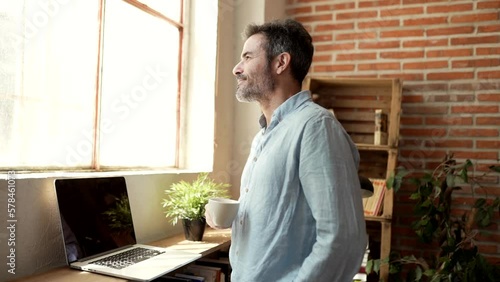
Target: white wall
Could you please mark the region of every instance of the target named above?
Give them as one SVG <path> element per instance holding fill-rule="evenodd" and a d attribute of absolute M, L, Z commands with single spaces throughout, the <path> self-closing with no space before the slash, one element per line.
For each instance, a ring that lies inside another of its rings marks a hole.
<path fill-rule="evenodd" d="M 65 264 L 65 256 L 60 234 L 59 219 L 53 185 L 54 178 L 17 179 L 15 185 L 16 189 L 15 202 L 17 219 L 15 232 L 16 262 L 16 275 L 8 274 L 6 260 L 7 254 L 7 241 L 10 234 L 6 232 L 6 226 L 7 219 L 6 206 L 2 203 L 7 203 L 7 181 L 0 180 L 0 201 L 2 205 L 0 216 L 1 227 L 0 236 L 0 281 L 7 281 L 34 273 L 48 270 Z M 136 225 L 136 235 L 139 242 L 147 242 L 157 240 L 181 232 L 180 226 L 174 228 L 164 217 L 160 202 L 163 195 L 163 190 L 173 182 L 183 179 L 194 179 L 195 174 L 182 175 L 170 174 L 168 175 L 144 175 L 126 176 L 126 181 L 128 185 L 134 224 Z"/>
<path fill-rule="evenodd" d="M 243 103 L 239 102 L 234 98 L 235 103 L 234 108 L 234 137 L 232 155 L 232 186 L 239 187 L 242 170 L 245 164 L 250 148 L 253 137 L 258 132 L 260 128 L 258 120 L 261 115 L 261 111 L 257 104 L 253 103 Z M 233 67 L 239 61 L 244 42 L 242 34 L 246 26 L 250 23 L 262 24 L 266 21 L 285 17 L 285 0 L 235 0 L 234 25 L 233 42 L 235 49 Z"/>
<path fill-rule="evenodd" d="M 219 34 L 217 50 L 217 92 L 215 102 L 215 154 L 213 176 L 218 181 L 230 182 L 233 186 L 232 194 L 234 199 L 239 196 L 239 181 L 253 135 L 258 131 L 258 121 L 260 110 L 256 104 L 238 103 L 234 97 L 235 80 L 231 73 L 233 67 L 239 59 L 243 42 L 240 35 L 246 25 L 251 22 L 262 23 L 265 19 L 283 16 L 284 0 L 219 0 Z M 5 205 L 7 201 L 7 181 L 0 179 L 0 201 L 1 205 L 0 218 L 0 281 L 9 281 L 35 273 L 43 272 L 65 264 L 65 256 L 63 251 L 53 185 L 54 178 L 36 178 L 34 179 L 17 179 L 16 184 L 16 216 L 18 220 L 15 233 L 16 247 L 16 275 L 7 274 L 7 242 L 9 235 L 6 229 L 7 216 Z M 138 242 L 154 241 L 181 232 L 180 226 L 173 228 L 163 215 L 160 203 L 164 190 L 172 183 L 182 179 L 189 181 L 195 178 L 195 174 L 166 174 L 132 175 L 126 176 Z"/>
<path fill-rule="evenodd" d="M 213 95 L 216 91 L 216 78 L 217 66 L 213 56 L 216 52 L 217 43 L 218 9 L 217 0 L 205 0 L 203 1 L 192 1 L 190 5 L 186 5 L 190 15 L 184 29 L 183 37 L 185 46 L 189 47 L 188 52 L 183 52 L 184 83 L 182 107 L 181 115 L 183 123 L 181 127 L 182 144 L 179 156 L 179 166 L 185 168 L 201 171 L 211 171 L 214 160 L 214 147 L 208 136 L 214 136 L 214 111 L 215 105 Z M 209 142 L 198 142 L 203 139 Z M 191 113 L 199 113 L 192 116 Z"/>

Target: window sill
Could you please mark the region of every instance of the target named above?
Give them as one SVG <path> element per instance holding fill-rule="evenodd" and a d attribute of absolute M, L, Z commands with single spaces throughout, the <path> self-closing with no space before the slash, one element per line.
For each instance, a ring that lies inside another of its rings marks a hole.
<path fill-rule="evenodd" d="M 56 178 L 63 178 L 76 177 L 80 178 L 91 177 L 109 177 L 118 176 L 141 175 L 166 174 L 189 174 L 203 172 L 198 170 L 180 169 L 139 169 L 119 170 L 97 171 L 93 171 L 89 170 L 85 171 L 18 171 L 14 170 L 10 171 L 4 171 L 0 173 L 0 180 L 19 179 L 33 179 Z"/>

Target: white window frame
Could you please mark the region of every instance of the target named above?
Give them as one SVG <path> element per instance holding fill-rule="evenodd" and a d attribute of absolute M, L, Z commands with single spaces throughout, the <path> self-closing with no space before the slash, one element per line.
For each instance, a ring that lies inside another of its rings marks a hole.
<path fill-rule="evenodd" d="M 100 173 L 104 175 L 125 174 L 137 174 L 169 172 L 174 173 L 200 171 L 212 171 L 214 156 L 214 133 L 216 74 L 217 26 L 218 0 L 195 1 L 189 0 L 184 0 L 184 24 L 182 50 L 182 62 L 179 116 L 180 120 L 178 138 L 177 161 L 176 167 L 170 168 L 143 168 L 83 169 L 64 169 L 56 171 L 49 169 L 20 170 L 16 167 L 0 169 L 0 178 L 6 178 L 10 172 L 15 171 L 18 178 L 27 178 L 43 176 L 48 177 L 61 175 L 65 176 Z M 135 0 L 122 0 L 126 2 L 135 2 Z"/>

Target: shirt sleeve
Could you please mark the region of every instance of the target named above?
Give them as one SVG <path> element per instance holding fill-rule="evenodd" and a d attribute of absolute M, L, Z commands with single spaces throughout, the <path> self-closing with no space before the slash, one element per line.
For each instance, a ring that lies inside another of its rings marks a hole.
<path fill-rule="evenodd" d="M 359 271 L 363 255 L 366 248 L 367 240 L 360 187 L 357 170 L 359 162 L 359 155 L 355 146 L 339 123 L 332 117 L 326 115 L 315 121 L 310 121 L 306 126 L 302 139 L 300 152 L 299 173 L 302 189 L 316 223 L 316 239 L 311 252 L 304 261 L 295 281 L 326 281 L 330 282 L 341 281 L 352 281 L 353 276 Z"/>

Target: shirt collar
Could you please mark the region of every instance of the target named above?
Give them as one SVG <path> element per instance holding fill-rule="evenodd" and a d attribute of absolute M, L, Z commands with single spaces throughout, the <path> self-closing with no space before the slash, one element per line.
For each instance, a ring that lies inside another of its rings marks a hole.
<path fill-rule="evenodd" d="M 295 110 L 300 106 L 307 101 L 311 100 L 311 95 L 309 90 L 303 90 L 294 95 L 289 98 L 283 103 L 274 111 L 271 119 L 271 123 L 268 129 L 271 129 L 284 119 L 287 115 Z M 259 123 L 262 128 L 266 128 L 266 120 L 264 115 L 262 114 L 259 119 Z"/>

